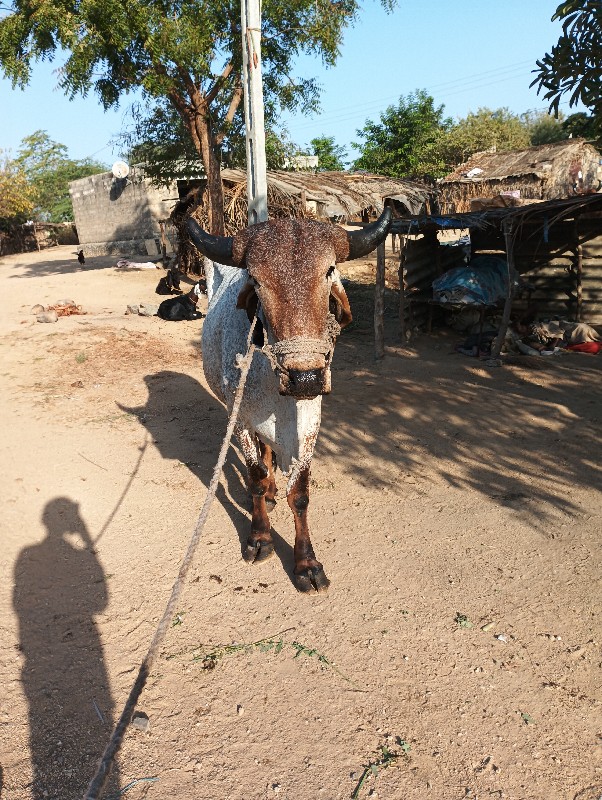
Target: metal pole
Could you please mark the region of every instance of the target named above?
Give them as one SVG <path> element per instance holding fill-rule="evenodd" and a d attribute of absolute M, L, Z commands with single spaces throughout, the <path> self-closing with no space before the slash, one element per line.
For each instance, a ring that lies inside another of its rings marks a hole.
<path fill-rule="evenodd" d="M 261 15 L 260 0 L 241 0 L 241 16 L 243 63 L 244 102 L 246 131 L 248 218 L 249 226 L 268 220 L 264 114 L 263 93 L 261 67 Z"/>

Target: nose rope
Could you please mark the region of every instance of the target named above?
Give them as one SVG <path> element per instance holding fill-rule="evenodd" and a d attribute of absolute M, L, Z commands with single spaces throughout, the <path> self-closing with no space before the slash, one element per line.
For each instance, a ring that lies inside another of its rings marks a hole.
<path fill-rule="evenodd" d="M 279 362 L 277 357 L 295 354 L 309 355 L 318 354 L 324 355 L 328 364 L 331 359 L 337 337 L 342 330 L 332 314 L 328 314 L 326 336 L 320 339 L 301 336 L 296 336 L 270 344 L 264 345 L 261 351 L 269 360 L 274 370 L 288 375 L 288 370 Z"/>

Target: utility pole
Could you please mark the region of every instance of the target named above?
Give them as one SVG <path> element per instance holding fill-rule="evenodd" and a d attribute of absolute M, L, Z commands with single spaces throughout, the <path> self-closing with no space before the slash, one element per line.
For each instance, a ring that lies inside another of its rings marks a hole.
<path fill-rule="evenodd" d="M 246 133 L 248 218 L 249 226 L 268 220 L 264 114 L 263 92 L 261 66 L 261 15 L 260 0 L 241 0 L 241 16 L 243 63 L 244 102 Z"/>

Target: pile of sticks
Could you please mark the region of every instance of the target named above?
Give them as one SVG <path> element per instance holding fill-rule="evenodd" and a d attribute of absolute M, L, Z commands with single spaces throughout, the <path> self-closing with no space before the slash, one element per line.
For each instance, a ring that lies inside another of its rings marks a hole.
<path fill-rule="evenodd" d="M 202 260 L 197 251 L 190 242 L 185 226 L 185 222 L 188 216 L 192 216 L 204 230 L 209 230 L 208 212 L 203 199 L 203 190 L 194 190 L 195 196 L 186 198 L 187 211 L 179 214 L 177 206 L 172 216 L 173 223 L 178 232 L 179 250 L 179 269 L 184 273 L 192 272 L 203 275 Z M 231 236 L 248 225 L 247 183 L 245 181 L 235 185 L 223 184 L 224 199 L 225 235 Z M 290 195 L 272 184 L 268 184 L 268 210 L 270 218 L 315 218 L 313 212 L 307 208 L 302 196 Z M 187 202 L 191 198 L 191 203 Z"/>

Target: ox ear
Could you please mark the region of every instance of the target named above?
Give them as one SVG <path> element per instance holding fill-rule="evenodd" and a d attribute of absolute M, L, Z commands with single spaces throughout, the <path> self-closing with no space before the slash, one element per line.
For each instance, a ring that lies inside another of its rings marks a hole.
<path fill-rule="evenodd" d="M 341 282 L 337 280 L 332 283 L 329 301 L 329 309 L 342 329 L 348 325 L 352 320 L 352 315 L 348 298 L 344 288 Z"/>
<path fill-rule="evenodd" d="M 254 284 L 248 281 L 241 290 L 238 296 L 236 305 L 237 309 L 245 309 L 249 320 L 252 321 L 257 310 L 258 302 L 258 298 L 255 289 Z"/>
<path fill-rule="evenodd" d="M 252 322 L 257 311 L 258 303 L 258 297 L 256 293 L 254 285 L 250 282 L 247 282 L 238 295 L 236 307 L 246 311 L 249 321 Z M 260 319 L 258 317 L 252 340 L 254 345 L 261 348 L 265 343 L 264 329 Z"/>

